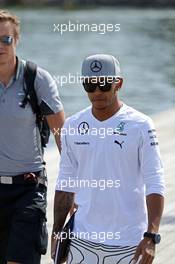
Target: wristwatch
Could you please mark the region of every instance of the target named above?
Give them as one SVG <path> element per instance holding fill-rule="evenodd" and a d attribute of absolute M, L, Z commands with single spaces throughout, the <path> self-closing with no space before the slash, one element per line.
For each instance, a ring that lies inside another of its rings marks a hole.
<path fill-rule="evenodd" d="M 161 240 L 161 238 L 160 234 L 156 233 L 145 232 L 143 236 L 145 239 L 145 237 L 150 238 L 151 238 L 154 244 L 159 244 Z"/>

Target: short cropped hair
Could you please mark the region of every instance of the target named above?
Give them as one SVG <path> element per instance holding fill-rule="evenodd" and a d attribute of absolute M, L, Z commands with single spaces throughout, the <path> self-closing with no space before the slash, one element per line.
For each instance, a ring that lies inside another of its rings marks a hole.
<path fill-rule="evenodd" d="M 19 17 L 18 17 L 15 15 L 14 15 L 7 10 L 4 10 L 0 9 L 0 22 L 9 22 L 7 21 L 12 22 L 10 23 L 14 25 L 14 35 L 16 40 L 19 40 L 20 36 L 20 21 Z"/>

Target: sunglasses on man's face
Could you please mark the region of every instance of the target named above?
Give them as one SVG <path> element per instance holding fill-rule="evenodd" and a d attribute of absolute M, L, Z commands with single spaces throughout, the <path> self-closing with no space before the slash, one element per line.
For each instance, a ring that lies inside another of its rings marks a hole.
<path fill-rule="evenodd" d="M 13 40 L 13 37 L 11 36 L 3 36 L 1 37 L 0 38 L 0 42 L 4 44 L 4 45 L 8 45 L 8 46 L 12 44 Z"/>
<path fill-rule="evenodd" d="M 118 82 L 114 80 L 116 80 L 115 78 L 112 80 L 103 80 L 98 82 L 94 82 L 92 81 L 86 80 L 83 82 L 83 86 L 86 92 L 91 93 L 95 92 L 95 91 L 97 87 L 101 90 L 99 91 L 106 92 L 110 91 L 112 86 L 113 82 Z"/>

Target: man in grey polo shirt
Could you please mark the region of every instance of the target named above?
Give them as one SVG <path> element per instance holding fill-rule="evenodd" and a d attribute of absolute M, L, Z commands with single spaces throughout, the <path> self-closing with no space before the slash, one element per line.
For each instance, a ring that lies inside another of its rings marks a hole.
<path fill-rule="evenodd" d="M 20 105 L 25 96 L 24 89 L 24 79 L 25 61 L 19 60 L 16 56 L 16 49 L 19 39 L 20 23 L 19 18 L 4 10 L 0 10 L 0 264 L 15 264 L 19 263 L 30 264 L 39 264 L 41 256 L 47 248 L 47 234 L 45 226 L 46 216 L 45 212 L 46 208 L 46 176 L 45 171 L 39 131 L 36 121 L 36 116 L 33 112 L 29 101 L 23 109 Z M 64 114 L 63 107 L 60 100 L 56 84 L 48 72 L 38 67 L 34 85 L 41 112 L 46 118 L 49 126 L 52 132 L 57 131 L 61 128 L 64 122 Z M 55 133 L 55 140 L 60 151 L 60 141 L 58 133 Z"/>

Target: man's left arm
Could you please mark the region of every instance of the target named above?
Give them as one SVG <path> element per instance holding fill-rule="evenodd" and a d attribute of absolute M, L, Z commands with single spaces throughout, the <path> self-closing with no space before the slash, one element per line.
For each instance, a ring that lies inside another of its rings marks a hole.
<path fill-rule="evenodd" d="M 159 229 L 159 227 L 163 211 L 164 205 L 164 198 L 162 195 L 156 194 L 151 194 L 146 197 L 147 208 L 148 214 L 148 227 L 147 232 L 152 233 L 158 233 Z"/>
<path fill-rule="evenodd" d="M 159 230 L 159 227 L 163 211 L 164 205 L 164 193 L 165 189 L 164 176 L 163 166 L 162 165 L 159 148 L 155 130 L 154 125 L 151 120 L 147 120 L 144 125 L 142 132 L 142 136 L 140 150 L 140 154 L 139 159 L 140 157 L 141 170 L 146 188 L 146 194 L 147 216 L 148 224 L 146 232 L 153 234 L 157 234 Z M 155 249 L 156 245 L 152 238 L 148 237 L 144 237 L 139 244 L 137 248 L 133 263 L 137 263 L 140 256 L 141 258 L 139 264 L 152 264 L 155 254 Z"/>
<path fill-rule="evenodd" d="M 146 197 L 147 208 L 148 214 L 148 225 L 147 232 L 157 234 L 159 230 L 160 223 L 163 211 L 164 205 L 164 198 L 162 195 L 156 194 L 151 194 Z M 137 261 L 141 255 L 141 259 L 139 263 L 140 264 L 150 264 L 153 262 L 155 255 L 155 249 L 156 247 L 151 238 L 145 237 L 140 243 L 137 248 L 136 253 L 134 258 L 135 262 L 134 261 L 133 264 L 138 262 Z"/>
<path fill-rule="evenodd" d="M 35 89 L 37 94 L 38 102 L 42 115 L 44 115 L 51 130 L 55 137 L 55 140 L 58 147 L 59 151 L 61 151 L 60 141 L 60 137 L 61 129 L 64 123 L 65 119 L 64 110 L 63 111 L 63 106 L 60 99 L 59 94 L 58 88 L 56 82 L 48 72 L 43 69 L 39 67 L 37 67 L 37 73 L 35 81 Z"/>

